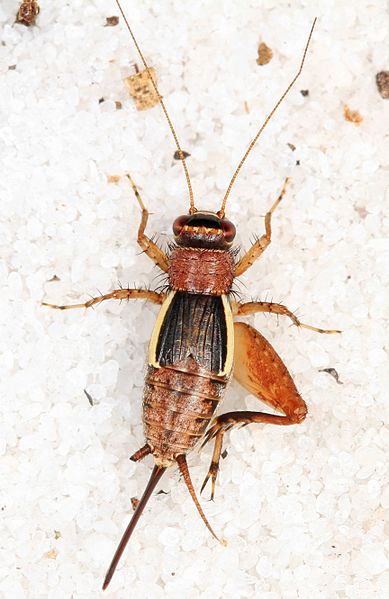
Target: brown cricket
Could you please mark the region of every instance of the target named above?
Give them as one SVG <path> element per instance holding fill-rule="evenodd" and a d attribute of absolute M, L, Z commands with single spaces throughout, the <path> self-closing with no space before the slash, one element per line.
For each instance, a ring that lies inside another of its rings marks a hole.
<path fill-rule="evenodd" d="M 211 464 L 200 491 L 211 478 L 213 499 L 224 434 L 234 427 L 257 423 L 288 425 L 302 422 L 307 414 L 307 408 L 282 360 L 266 339 L 250 325 L 233 321 L 234 317 L 265 312 L 289 317 L 296 326 L 323 333 L 334 333 L 339 331 L 323 329 L 304 324 L 284 305 L 272 302 L 240 302 L 235 300 L 231 292 L 234 279 L 244 273 L 271 243 L 271 219 L 285 192 L 287 181 L 265 217 L 265 231 L 239 260 L 233 246 L 235 227 L 225 216 L 226 202 L 239 171 L 266 125 L 301 73 L 316 19 L 313 24 L 304 51 L 299 70 L 256 134 L 234 173 L 218 213 L 196 209 L 184 155 L 161 96 L 119 2 L 121 13 L 156 92 L 174 138 L 184 170 L 189 192 L 189 213 L 176 218 L 173 224 L 174 241 L 168 256 L 145 234 L 148 212 L 131 177 L 127 175 L 142 212 L 137 241 L 144 252 L 168 276 L 168 287 L 166 293 L 142 289 L 119 289 L 77 305 L 63 305 L 43 304 L 57 309 L 88 308 L 109 299 L 145 299 L 161 306 L 150 342 L 143 400 L 143 421 L 146 444 L 130 458 L 136 462 L 149 454 L 153 456 L 155 464 L 147 486 L 115 553 L 103 584 L 103 589 L 107 588 L 126 545 L 150 496 L 167 468 L 177 464 L 201 517 L 213 536 L 217 538 L 206 518 L 196 496 L 186 463 L 186 454 L 197 445 L 215 440 Z M 252 394 L 282 414 L 271 414 L 260 411 L 237 411 L 213 416 L 222 400 L 232 374 Z"/>

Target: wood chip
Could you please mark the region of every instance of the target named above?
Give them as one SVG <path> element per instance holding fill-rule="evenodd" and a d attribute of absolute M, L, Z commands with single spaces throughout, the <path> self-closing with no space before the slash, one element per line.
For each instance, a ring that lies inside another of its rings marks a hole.
<path fill-rule="evenodd" d="M 24 0 L 21 4 L 16 17 L 16 22 L 22 24 L 26 26 L 31 26 L 36 24 L 36 18 L 40 11 L 40 8 L 36 0 Z"/>
<path fill-rule="evenodd" d="M 118 175 L 108 175 L 107 178 L 108 183 L 115 183 L 115 184 L 119 182 L 120 180 L 120 176 Z"/>
<path fill-rule="evenodd" d="M 147 110 L 158 104 L 159 100 L 158 96 L 154 88 L 147 70 L 144 70 L 128 77 L 124 80 L 126 85 L 132 98 L 134 99 L 137 110 Z M 151 67 L 149 70 L 152 77 L 156 82 L 155 69 Z"/>
<path fill-rule="evenodd" d="M 106 20 L 105 27 L 111 26 L 110 27 L 118 25 L 119 21 L 119 17 L 117 16 L 109 16 L 111 17 L 106 17 Z"/>
<path fill-rule="evenodd" d="M 133 508 L 134 512 L 139 504 L 139 499 L 135 497 L 132 497 L 131 500 L 132 510 Z"/>
<path fill-rule="evenodd" d="M 258 47 L 258 57 L 256 61 L 258 65 L 262 66 L 263 65 L 268 64 L 271 60 L 273 56 L 273 52 L 270 47 L 269 47 L 263 42 L 261 42 Z"/>
<path fill-rule="evenodd" d="M 180 154 L 177 149 L 174 153 L 173 158 L 176 160 L 180 160 Z M 182 153 L 184 157 L 185 158 L 190 157 L 190 153 L 187 152 L 183 150 Z"/>
<path fill-rule="evenodd" d="M 382 71 L 376 74 L 376 82 L 378 90 L 382 98 L 387 99 L 389 98 L 389 71 Z"/>
<path fill-rule="evenodd" d="M 363 117 L 362 116 L 359 112 L 355 110 L 351 110 L 348 105 L 345 104 L 343 107 L 344 118 L 348 121 L 358 125 L 363 121 Z"/>

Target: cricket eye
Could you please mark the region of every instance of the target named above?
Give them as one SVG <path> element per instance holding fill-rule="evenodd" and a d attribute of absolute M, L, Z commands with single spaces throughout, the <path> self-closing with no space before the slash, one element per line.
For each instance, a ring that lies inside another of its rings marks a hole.
<path fill-rule="evenodd" d="M 222 219 L 221 221 L 221 225 L 225 241 L 229 243 L 231 243 L 235 237 L 236 233 L 236 229 L 233 223 L 229 221 L 226 219 Z"/>
<path fill-rule="evenodd" d="M 188 220 L 190 217 L 190 215 L 182 215 L 178 217 L 174 220 L 173 227 L 173 232 L 175 236 L 179 236 L 181 232 L 183 227 L 187 224 Z"/>

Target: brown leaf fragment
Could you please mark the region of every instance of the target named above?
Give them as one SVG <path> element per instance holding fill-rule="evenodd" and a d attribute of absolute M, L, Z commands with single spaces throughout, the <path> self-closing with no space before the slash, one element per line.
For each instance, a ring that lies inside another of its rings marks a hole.
<path fill-rule="evenodd" d="M 355 110 L 351 110 L 348 105 L 345 104 L 343 107 L 344 118 L 348 121 L 358 125 L 363 121 L 363 117 L 362 116 L 359 112 Z"/>
<path fill-rule="evenodd" d="M 382 71 L 376 74 L 376 82 L 378 90 L 380 94 L 383 99 L 388 99 L 389 97 L 389 71 Z"/>
<path fill-rule="evenodd" d="M 107 178 L 108 183 L 113 183 L 115 184 L 119 182 L 120 180 L 120 176 L 118 175 L 108 175 Z"/>
<path fill-rule="evenodd" d="M 307 89 L 303 89 L 305 90 L 300 90 L 300 92 L 303 97 L 307 97 L 309 94 L 309 90 Z"/>
<path fill-rule="evenodd" d="M 139 499 L 135 497 L 132 497 L 131 500 L 132 509 L 135 511 L 139 503 Z"/>
<path fill-rule="evenodd" d="M 334 378 L 337 383 L 339 384 L 343 384 L 343 383 L 340 379 L 337 370 L 334 368 L 326 368 L 324 369 L 319 369 L 319 372 L 323 372 L 327 373 Z"/>
<path fill-rule="evenodd" d="M 36 18 L 40 11 L 40 8 L 36 0 L 24 0 L 21 4 L 17 13 L 16 18 L 16 22 L 24 25 L 28 27 L 36 24 Z"/>
<path fill-rule="evenodd" d="M 110 26 L 110 27 L 118 25 L 119 21 L 119 17 L 117 16 L 109 16 L 111 17 L 106 17 L 106 22 L 104 26 L 106 27 Z"/>
<path fill-rule="evenodd" d="M 62 535 L 61 535 L 60 531 L 54 530 L 54 537 L 56 540 L 60 538 L 61 538 Z"/>
<path fill-rule="evenodd" d="M 54 549 L 52 549 L 45 554 L 44 553 L 44 557 L 48 559 L 51 559 L 55 560 L 58 554 L 58 552 Z"/>
<path fill-rule="evenodd" d="M 140 111 L 149 109 L 158 104 L 159 98 L 153 85 L 147 70 L 144 70 L 128 77 L 124 80 L 131 96 L 135 102 L 136 108 Z M 149 71 L 155 83 L 156 82 L 155 69 L 151 67 Z"/>
<path fill-rule="evenodd" d="M 178 150 L 177 149 L 174 153 L 173 158 L 176 160 L 180 160 L 180 154 Z M 191 156 L 190 153 L 187 152 L 183 150 L 182 153 L 185 159 L 186 158 Z"/>
<path fill-rule="evenodd" d="M 269 47 L 263 42 L 261 42 L 258 47 L 258 57 L 256 61 L 258 65 L 262 66 L 269 63 L 271 60 L 273 56 L 273 52 L 270 47 Z"/>
<path fill-rule="evenodd" d="M 117 110 L 123 109 L 122 108 L 122 103 L 119 101 L 115 101 L 115 106 Z"/>
<path fill-rule="evenodd" d="M 288 147 L 293 151 L 297 150 L 296 149 L 296 146 L 295 145 L 291 143 L 287 143 Z"/>

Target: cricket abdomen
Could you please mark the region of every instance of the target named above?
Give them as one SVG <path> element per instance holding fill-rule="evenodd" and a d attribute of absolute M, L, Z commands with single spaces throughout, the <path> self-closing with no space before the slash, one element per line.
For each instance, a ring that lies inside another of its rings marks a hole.
<path fill-rule="evenodd" d="M 185 454 L 192 449 L 203 435 L 216 408 L 223 397 L 229 377 L 218 377 L 210 378 L 210 373 L 196 363 L 190 356 L 186 361 L 182 361 L 174 367 L 165 367 L 157 368 L 153 366 L 148 367 L 143 403 L 143 417 L 146 440 L 151 449 L 157 464 L 167 466 L 174 462 L 176 457 L 181 454 Z"/>
<path fill-rule="evenodd" d="M 177 455 L 184 454 L 195 446 L 204 433 L 217 406 L 223 397 L 232 370 L 233 350 L 233 325 L 230 305 L 227 296 L 217 296 L 171 291 L 162 306 L 152 335 L 149 352 L 149 362 L 143 401 L 143 415 L 146 440 L 151 449 L 157 464 L 168 465 L 174 462 Z"/>

